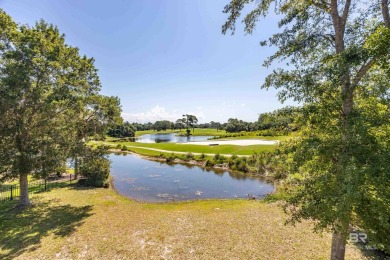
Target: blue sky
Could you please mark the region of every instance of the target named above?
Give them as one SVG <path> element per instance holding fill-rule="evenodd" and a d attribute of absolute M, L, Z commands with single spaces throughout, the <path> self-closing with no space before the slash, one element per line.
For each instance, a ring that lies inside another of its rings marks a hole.
<path fill-rule="evenodd" d="M 50 23 L 57 25 L 61 32 L 65 34 L 67 43 L 79 47 L 81 53 L 95 58 L 101 81 L 103 94 L 120 96 L 124 119 L 131 121 L 145 122 L 166 119 L 174 121 L 182 115 L 188 113 L 197 115 L 201 122 L 217 121 L 224 122 L 232 116 L 248 121 L 256 121 L 259 113 L 266 112 L 285 106 L 278 101 L 275 90 L 262 90 L 260 87 L 265 77 L 272 70 L 262 67 L 263 60 L 274 52 L 274 48 L 260 47 L 259 41 L 265 39 L 276 29 L 277 19 L 273 16 L 267 18 L 253 35 L 244 35 L 243 30 L 239 27 L 235 35 L 222 35 L 221 27 L 227 16 L 221 12 L 229 0 L 170 0 L 96 1 L 84 0 L 64 1 L 42 0 L 38 1 L 24 0 L 0 0 L 0 8 L 4 9 L 17 22 L 32 25 L 41 18 Z"/>

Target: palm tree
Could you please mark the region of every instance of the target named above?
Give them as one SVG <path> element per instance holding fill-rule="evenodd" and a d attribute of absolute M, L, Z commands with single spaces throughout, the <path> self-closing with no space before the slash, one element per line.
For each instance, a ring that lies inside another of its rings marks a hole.
<path fill-rule="evenodd" d="M 185 114 L 184 116 L 183 114 L 183 118 L 182 120 L 186 125 L 186 129 L 187 135 L 190 135 L 190 127 L 192 127 L 194 133 L 194 128 L 198 121 L 198 119 L 193 115 Z"/>

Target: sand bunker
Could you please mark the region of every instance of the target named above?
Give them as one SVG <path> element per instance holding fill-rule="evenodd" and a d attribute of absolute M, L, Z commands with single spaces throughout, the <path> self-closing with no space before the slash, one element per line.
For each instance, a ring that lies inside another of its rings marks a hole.
<path fill-rule="evenodd" d="M 240 146 L 259 145 L 274 145 L 279 143 L 279 141 L 262 140 L 250 139 L 244 139 L 240 140 L 218 140 L 212 141 L 214 140 L 206 141 L 191 142 L 183 143 L 180 144 L 202 145 L 212 146 L 215 145 L 236 145 Z"/>

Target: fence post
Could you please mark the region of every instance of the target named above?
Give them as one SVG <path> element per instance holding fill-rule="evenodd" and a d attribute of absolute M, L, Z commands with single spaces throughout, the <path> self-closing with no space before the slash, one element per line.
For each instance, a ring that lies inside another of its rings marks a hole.
<path fill-rule="evenodd" d="M 70 174 L 70 185 L 71 183 L 71 182 L 72 178 L 71 180 L 72 174 Z"/>
<path fill-rule="evenodd" d="M 10 200 L 13 200 L 13 185 L 9 186 L 11 187 L 10 191 L 11 193 Z"/>
<path fill-rule="evenodd" d="M 47 191 L 47 179 L 45 177 L 44 184 L 45 191 Z"/>

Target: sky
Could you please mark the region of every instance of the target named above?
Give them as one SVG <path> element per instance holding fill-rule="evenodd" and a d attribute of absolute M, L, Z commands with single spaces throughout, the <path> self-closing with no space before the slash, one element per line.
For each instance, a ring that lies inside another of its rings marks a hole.
<path fill-rule="evenodd" d="M 130 122 L 153 122 L 157 120 L 166 120 L 175 121 L 184 114 L 195 114 L 201 122 L 219 121 L 224 123 L 230 118 L 237 118 L 247 121 L 256 121 L 259 113 L 268 112 L 294 103 L 290 102 L 281 105 L 277 98 L 277 91 L 273 89 L 267 90 L 260 88 L 265 78 L 278 64 L 268 68 L 262 66 L 264 60 L 276 50 L 270 47 L 261 47 L 259 42 L 267 38 L 277 30 L 277 17 L 272 15 L 264 19 L 252 35 L 245 35 L 240 22 L 234 36 L 221 34 L 221 28 L 227 17 L 222 11 L 228 0 L 113 0 L 109 1 L 75 0 L 62 1 L 44 0 L 37 1 L 27 0 L 0 0 L 0 7 L 18 23 L 33 25 L 37 21 L 42 19 L 57 26 L 61 33 L 65 33 L 67 44 L 78 47 L 81 53 L 94 58 L 102 85 L 102 94 L 120 97 L 124 119 Z"/>

